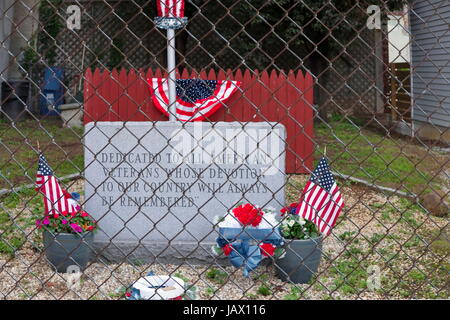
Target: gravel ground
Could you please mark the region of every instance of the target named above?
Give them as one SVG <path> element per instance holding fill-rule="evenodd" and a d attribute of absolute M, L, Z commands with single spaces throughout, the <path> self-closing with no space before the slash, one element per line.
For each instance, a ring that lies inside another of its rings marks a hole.
<path fill-rule="evenodd" d="M 0 254 L 0 297 L 7 299 L 124 299 L 124 289 L 149 271 L 159 274 L 177 275 L 195 286 L 198 299 L 391 299 L 414 298 L 449 298 L 448 272 L 450 264 L 448 258 L 448 219 L 429 216 L 409 202 L 394 196 L 388 196 L 354 184 L 341 187 L 346 204 L 345 208 L 332 234 L 324 240 L 324 255 L 317 275 L 310 284 L 296 285 L 283 282 L 277 278 L 272 265 L 261 266 L 248 278 L 243 277 L 242 272 L 230 266 L 226 267 L 185 264 L 181 265 L 161 264 L 144 265 L 92 263 L 84 272 L 78 286 L 69 289 L 67 285 L 67 275 L 53 272 L 44 259 L 40 235 L 30 221 L 34 220 L 33 212 L 25 198 L 12 211 L 16 224 L 20 226 L 27 240 L 15 254 Z M 367 289 L 368 266 L 380 267 L 381 277 L 381 288 L 374 290 Z M 291 176 L 288 181 L 287 196 L 298 194 L 298 188 L 305 183 L 307 176 Z M 70 190 L 82 190 L 83 180 L 73 181 Z M 219 276 L 212 277 L 212 272 Z"/>

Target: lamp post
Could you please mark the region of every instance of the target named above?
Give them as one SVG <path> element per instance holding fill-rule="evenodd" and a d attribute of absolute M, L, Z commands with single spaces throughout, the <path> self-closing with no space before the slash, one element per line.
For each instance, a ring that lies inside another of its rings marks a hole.
<path fill-rule="evenodd" d="M 184 15 L 184 0 L 167 1 L 163 0 L 158 0 L 158 10 L 159 16 L 155 18 L 155 23 L 158 28 L 165 29 L 167 30 L 167 64 L 168 76 L 169 98 L 169 105 L 168 109 L 169 115 L 169 121 L 177 121 L 176 112 L 176 49 L 175 30 L 183 27 L 187 24 L 188 20 Z"/>

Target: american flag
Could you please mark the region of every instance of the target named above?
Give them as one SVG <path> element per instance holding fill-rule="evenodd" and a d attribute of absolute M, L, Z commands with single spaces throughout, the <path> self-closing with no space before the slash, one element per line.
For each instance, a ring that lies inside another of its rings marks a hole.
<path fill-rule="evenodd" d="M 338 217 L 344 205 L 344 202 L 338 187 L 331 172 L 327 161 L 325 157 L 322 157 L 318 165 L 313 172 L 311 177 L 304 189 L 296 213 L 301 215 L 304 218 L 314 222 L 321 233 L 328 235 L 335 224 Z"/>
<path fill-rule="evenodd" d="M 38 169 L 36 179 L 36 190 L 43 193 L 44 197 L 45 214 L 61 214 L 64 212 L 73 213 L 71 212 L 76 212 L 76 205 L 69 202 L 65 195 L 56 178 L 54 177 L 53 172 L 44 156 L 41 154 L 39 157 Z"/>
<path fill-rule="evenodd" d="M 200 121 L 210 116 L 220 108 L 225 101 L 229 99 L 232 94 L 236 92 L 241 83 L 237 81 L 233 81 L 190 79 L 176 79 L 176 92 L 177 96 L 176 103 L 176 116 L 179 121 Z M 168 111 L 169 103 L 168 93 L 169 89 L 167 79 L 159 78 L 146 79 L 149 84 L 153 102 L 158 109 L 167 116 L 169 115 Z"/>
<path fill-rule="evenodd" d="M 184 0 L 157 0 L 157 5 L 158 15 L 161 17 L 177 17 L 179 18 L 184 17 Z"/>

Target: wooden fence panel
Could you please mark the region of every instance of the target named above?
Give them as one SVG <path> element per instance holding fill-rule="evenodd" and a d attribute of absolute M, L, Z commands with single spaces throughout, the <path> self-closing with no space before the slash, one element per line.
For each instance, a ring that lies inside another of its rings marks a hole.
<path fill-rule="evenodd" d="M 287 74 L 273 70 L 270 74 L 265 70 L 261 72 L 246 70 L 243 74 L 240 69 L 233 73 L 231 70 L 217 72 L 213 70 L 197 72 L 195 69 L 190 72 L 185 69 L 181 74 L 181 78 L 197 78 L 215 80 L 234 80 L 242 82 L 242 87 L 231 97 L 223 108 L 210 117 L 209 121 L 274 122 L 282 123 L 286 128 L 287 137 L 286 156 L 286 172 L 291 173 L 305 173 L 312 171 L 313 159 L 313 77 L 307 72 L 304 76 L 302 71 L 295 72 L 291 70 Z M 111 71 L 97 69 L 93 72 L 87 69 L 85 76 L 85 85 L 84 122 L 99 121 L 168 121 L 166 117 L 153 106 L 147 79 L 155 77 L 165 77 L 167 73 L 160 69 L 154 70 L 132 70 L 128 73 L 124 68 L 119 72 L 115 69 Z"/>

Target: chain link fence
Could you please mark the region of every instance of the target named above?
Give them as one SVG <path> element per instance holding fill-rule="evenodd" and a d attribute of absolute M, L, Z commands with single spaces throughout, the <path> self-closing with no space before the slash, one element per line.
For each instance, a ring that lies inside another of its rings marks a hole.
<path fill-rule="evenodd" d="M 0 3 L 1 34 L 0 39 L 1 104 L 0 141 L 0 296 L 4 299 L 118 299 L 135 298 L 132 285 L 149 274 L 170 276 L 168 289 L 183 287 L 184 299 L 447 299 L 449 295 L 449 275 L 450 109 L 449 97 L 450 3 L 438 0 L 398 1 L 188 0 L 184 6 L 188 24 L 176 32 L 177 78 L 240 82 L 238 90 L 214 113 L 208 114 L 202 123 L 172 122 L 156 107 L 150 79 L 167 77 L 167 39 L 165 31 L 155 26 L 156 2 L 148 0 L 5 0 Z M 321 156 L 326 156 L 345 204 L 330 234 L 321 238 L 312 237 L 301 241 L 286 240 L 277 247 L 291 254 L 289 271 L 279 269 L 281 257 L 268 253 L 271 236 L 249 235 L 244 230 L 225 241 L 246 235 L 257 247 L 261 264 L 246 276 L 229 261 L 245 267 L 252 258 L 211 248 L 219 235 L 220 218 L 242 202 L 272 210 L 277 215 L 275 223 L 266 212 L 261 222 L 279 225 L 285 238 L 281 208 L 297 202 Z M 61 195 L 57 200 L 74 198 L 99 223 L 92 242 L 87 234 L 72 248 L 64 238 L 46 238 L 36 220 L 43 219 L 45 199 L 35 188 L 38 154 L 43 153 L 63 189 L 79 195 Z M 82 249 L 92 254 L 86 267 L 73 257 Z M 48 261 L 62 256 L 66 270 L 55 270 Z M 52 241 L 61 246 L 57 253 L 49 245 Z M 211 141 L 221 141 L 219 149 L 211 147 Z M 152 298 L 168 298 L 162 290 Z M 240 151 L 245 159 L 235 160 Z"/>

